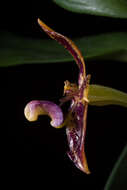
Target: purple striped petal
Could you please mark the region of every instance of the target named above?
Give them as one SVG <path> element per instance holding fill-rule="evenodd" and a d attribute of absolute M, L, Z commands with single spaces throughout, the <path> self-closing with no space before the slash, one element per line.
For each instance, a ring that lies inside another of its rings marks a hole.
<path fill-rule="evenodd" d="M 56 32 L 49 27 L 39 19 L 38 18 L 38 22 L 41 27 L 49 36 L 57 41 L 65 47 L 68 51 L 74 58 L 78 66 L 80 71 L 79 74 L 79 78 L 78 83 L 79 81 L 79 87 L 81 86 L 86 76 L 85 65 L 83 57 L 80 51 L 74 43 L 75 42 L 73 42 L 68 38 Z"/>
<path fill-rule="evenodd" d="M 63 114 L 61 108 L 57 105 L 49 101 L 41 101 L 36 100 L 29 102 L 26 106 L 24 112 L 25 116 L 27 119 L 27 120 L 31 121 L 35 121 L 37 120 L 39 115 L 46 115 L 50 116 L 52 120 L 51 123 L 52 126 L 57 128 L 58 127 L 63 123 Z"/>

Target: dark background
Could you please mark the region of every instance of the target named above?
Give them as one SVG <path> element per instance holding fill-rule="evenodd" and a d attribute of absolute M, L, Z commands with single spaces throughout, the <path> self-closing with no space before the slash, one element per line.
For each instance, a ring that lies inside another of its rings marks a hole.
<path fill-rule="evenodd" d="M 64 81 L 67 79 L 74 82 L 77 80 L 78 72 L 77 66 L 73 61 L 66 63 L 60 63 L 40 65 L 38 64 L 4 68 L 0 68 L 1 94 L 1 118 L 0 118 L 2 146 L 1 153 L 2 160 L 1 167 L 3 167 L 2 174 L 5 184 L 18 188 L 22 186 L 46 189 L 50 184 L 52 188 L 75 187 L 86 189 L 103 189 L 107 179 L 125 144 L 127 139 L 126 126 L 126 115 L 127 111 L 125 108 L 117 106 L 97 107 L 93 107 L 89 106 L 88 113 L 87 131 L 86 140 L 86 150 L 88 161 L 92 174 L 88 176 L 77 169 L 69 159 L 66 154 L 68 148 L 66 138 L 65 129 L 55 129 L 50 126 L 50 119 L 46 116 L 40 117 L 38 121 L 30 124 L 24 117 L 24 106 L 30 101 L 36 99 L 48 100 L 53 101 L 58 104 L 63 92 Z M 31 2 L 29 4 L 18 2 L 8 4 L 9 11 L 6 11 L 6 2 L 1 5 L 5 13 L 1 14 L 0 23 L 0 30 L 12 32 L 17 35 L 23 35 L 34 39 L 39 38 L 48 38 L 45 33 L 41 31 L 35 20 L 39 17 L 48 25 L 57 31 L 71 38 L 114 31 L 126 31 L 126 20 L 116 19 L 104 17 L 82 15 L 69 12 L 57 6 L 51 1 L 40 2 L 36 0 L 36 3 Z M 126 63 L 97 61 L 91 63 L 86 62 L 87 73 L 92 75 L 91 83 L 99 84 L 112 87 L 126 92 Z"/>

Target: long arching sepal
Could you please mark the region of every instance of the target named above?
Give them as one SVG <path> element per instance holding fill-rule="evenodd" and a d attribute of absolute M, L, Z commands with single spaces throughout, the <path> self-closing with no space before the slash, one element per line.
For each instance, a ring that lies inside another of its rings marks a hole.
<path fill-rule="evenodd" d="M 74 43 L 75 42 L 73 42 L 68 38 L 63 35 L 60 34 L 56 32 L 52 29 L 49 27 L 43 22 L 39 19 L 38 18 L 38 22 L 40 26 L 49 36 L 57 41 L 65 47 L 68 51 L 74 58 L 78 66 L 80 71 L 79 72 L 79 86 L 81 86 L 83 81 L 86 76 L 85 65 L 83 57 L 80 51 Z"/>

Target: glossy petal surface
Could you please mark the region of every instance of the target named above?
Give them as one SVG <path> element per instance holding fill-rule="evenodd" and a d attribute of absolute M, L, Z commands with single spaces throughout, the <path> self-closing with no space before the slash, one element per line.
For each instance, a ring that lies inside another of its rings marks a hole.
<path fill-rule="evenodd" d="M 75 96 L 72 100 L 69 112 L 70 112 L 70 120 L 68 121 L 66 130 L 68 141 L 69 146 L 70 150 L 69 149 L 68 155 L 70 158 L 79 169 L 87 174 L 90 174 L 90 170 L 89 170 L 85 153 L 84 149 L 84 145 L 86 133 L 86 127 L 87 115 L 88 103 L 86 100 L 84 100 L 88 98 L 88 92 L 90 76 L 88 76 L 84 81 L 83 85 L 82 86 L 79 90 L 79 94 Z M 85 99 L 84 98 L 85 96 Z"/>
<path fill-rule="evenodd" d="M 66 129 L 67 139 L 68 137 L 68 142 L 70 150 L 69 149 L 68 155 L 70 158 L 79 169 L 88 174 L 90 173 L 87 162 L 86 156 L 84 150 L 84 144 L 86 129 L 86 121 L 87 107 L 88 107 L 87 103 L 84 105 L 80 103 L 78 104 L 77 104 L 72 113 L 72 119 L 68 124 Z"/>

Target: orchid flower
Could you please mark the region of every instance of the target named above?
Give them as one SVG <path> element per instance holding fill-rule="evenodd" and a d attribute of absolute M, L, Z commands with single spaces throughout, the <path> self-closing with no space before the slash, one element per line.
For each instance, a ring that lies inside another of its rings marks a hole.
<path fill-rule="evenodd" d="M 90 78 L 90 75 L 86 75 L 85 64 L 83 57 L 81 53 L 74 43 L 71 40 L 64 36 L 56 32 L 50 28 L 39 19 L 38 18 L 38 22 L 40 26 L 49 36 L 57 41 L 65 47 L 68 51 L 74 58 L 79 68 L 79 75 L 77 84 L 71 83 L 69 81 L 65 81 L 64 90 L 64 97 L 59 101 L 61 102 L 60 106 L 56 105 L 56 104 L 49 101 L 42 101 L 36 100 L 32 101 L 26 105 L 25 110 L 24 109 L 25 117 L 30 121 L 36 121 L 39 115 L 43 115 L 45 114 L 50 116 L 52 120 L 51 125 L 56 128 L 60 128 L 64 126 L 66 126 L 66 132 L 68 143 L 69 149 L 68 154 L 69 158 L 73 161 L 76 167 L 87 174 L 90 174 L 90 170 L 89 170 L 85 153 L 84 142 L 85 142 L 86 128 L 87 112 L 89 99 L 88 101 L 88 94 Z M 71 103 L 66 116 L 66 118 L 64 118 L 63 113 L 61 107 L 61 105 L 65 103 L 67 101 L 71 101 Z"/>

